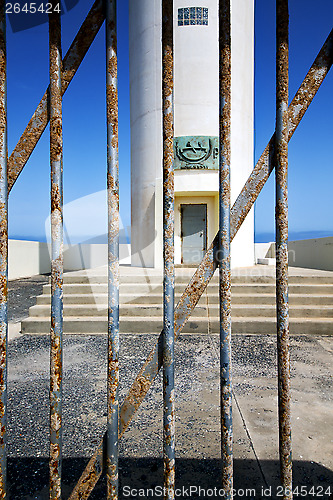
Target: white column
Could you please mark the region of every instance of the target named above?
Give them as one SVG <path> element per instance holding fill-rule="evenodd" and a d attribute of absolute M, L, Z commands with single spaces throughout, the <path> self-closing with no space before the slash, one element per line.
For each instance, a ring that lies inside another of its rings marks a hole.
<path fill-rule="evenodd" d="M 231 62 L 232 66 L 231 85 L 231 202 L 234 202 L 245 183 L 253 168 L 254 156 L 253 146 L 254 138 L 254 21 L 254 0 L 232 0 L 231 5 Z M 253 208 L 246 218 L 231 245 L 231 267 L 250 266 L 254 264 L 254 213 Z"/>
<path fill-rule="evenodd" d="M 161 2 L 153 0 L 129 0 L 129 37 L 130 59 L 130 108 L 131 142 L 131 237 L 132 266 L 155 267 L 157 251 L 155 242 L 157 234 L 156 200 L 161 198 L 160 194 L 162 171 L 162 145 L 161 84 Z M 163 214 L 159 209 L 160 219 Z"/>

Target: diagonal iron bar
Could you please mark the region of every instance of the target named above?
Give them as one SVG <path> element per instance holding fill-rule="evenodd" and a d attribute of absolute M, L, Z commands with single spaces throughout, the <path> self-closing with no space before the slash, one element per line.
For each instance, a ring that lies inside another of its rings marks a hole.
<path fill-rule="evenodd" d="M 33 115 L 13 151 L 8 161 L 8 193 L 11 190 L 19 175 L 23 169 L 43 133 L 49 121 L 49 87 L 44 94 Z M 105 17 L 102 0 L 96 0 L 83 23 L 63 60 L 62 89 L 62 95 L 64 94 L 77 71 L 89 48 L 103 23 Z"/>
<path fill-rule="evenodd" d="M 333 29 L 329 35 L 288 108 L 289 122 L 289 141 L 325 78 L 333 63 Z M 274 151 L 275 133 L 262 154 L 235 202 L 231 210 L 230 240 L 232 241 L 249 211 L 252 207 L 274 167 Z M 153 347 L 120 408 L 119 439 L 123 435 L 150 388 L 162 365 L 162 335 L 160 334 L 157 344 Z M 175 339 L 179 334 L 207 286 L 217 267 L 215 254 L 218 250 L 218 235 L 216 235 L 200 264 L 182 295 L 175 309 Z M 81 476 L 69 499 L 70 500 L 84 500 L 88 498 L 102 473 L 103 467 L 103 450 L 104 436 Z"/>

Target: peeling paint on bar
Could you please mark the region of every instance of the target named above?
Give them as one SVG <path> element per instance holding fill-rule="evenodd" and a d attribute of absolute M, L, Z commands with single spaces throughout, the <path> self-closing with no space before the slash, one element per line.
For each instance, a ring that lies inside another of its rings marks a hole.
<path fill-rule="evenodd" d="M 288 109 L 289 121 L 289 141 L 292 136 L 331 67 L 333 62 L 333 30 L 332 30 L 297 92 Z M 231 210 L 230 229 L 230 236 L 231 242 L 252 207 L 275 165 L 273 160 L 275 133 L 265 149 L 235 202 Z M 145 362 L 139 372 L 120 408 L 119 439 L 125 432 L 149 390 L 162 365 L 163 338 L 161 333 L 157 342 L 150 352 Z M 174 322 L 175 340 L 180 333 L 207 286 L 217 267 L 218 236 L 217 234 L 182 295 L 175 309 Z M 99 444 L 94 454 L 88 463 L 71 495 L 69 500 L 86 500 L 96 484 L 102 472 L 101 459 L 106 434 Z"/>
<path fill-rule="evenodd" d="M 1 427 L 0 432 L 0 498 L 4 500 L 7 496 L 7 354 L 8 332 L 8 221 L 8 201 L 7 178 L 7 80 L 6 37 L 5 2 L 2 2 L 0 10 L 0 423 Z"/>
<path fill-rule="evenodd" d="M 284 500 L 291 500 L 293 496 L 292 489 L 292 457 L 291 434 L 291 415 L 289 329 L 288 278 L 288 188 L 287 184 L 288 164 L 288 92 L 289 80 L 288 76 L 289 56 L 289 23 L 288 0 L 276 0 L 276 121 L 275 144 L 276 218 L 276 294 L 277 328 L 278 378 L 279 437 L 280 473 Z"/>
<path fill-rule="evenodd" d="M 222 484 L 226 499 L 230 500 L 233 495 L 233 437 L 232 414 L 232 389 L 231 366 L 231 281 L 230 258 L 230 149 L 231 127 L 231 11 L 230 0 L 220 0 L 219 5 L 219 130 L 219 230 L 218 250 L 220 314 L 220 400 L 221 434 Z"/>
<path fill-rule="evenodd" d="M 63 149 L 62 140 L 62 104 L 61 81 L 62 67 L 61 44 L 61 29 L 60 14 L 55 12 L 49 15 L 49 45 L 50 67 L 50 152 L 51 174 L 51 300 L 50 361 L 50 480 L 49 491 L 51 500 L 61 500 L 62 448 L 62 344 L 63 322 L 63 217 L 62 213 L 63 203 L 62 173 L 63 175 L 62 154 Z"/>
<path fill-rule="evenodd" d="M 49 87 L 41 100 L 35 112 L 10 156 L 8 163 L 8 191 L 10 191 L 28 160 L 44 131 L 48 123 L 50 114 L 49 99 Z M 62 88 L 61 89 L 63 95 L 67 89 L 90 46 L 98 32 L 104 20 L 103 0 L 96 0 L 81 27 L 67 53 L 63 60 Z"/>
<path fill-rule="evenodd" d="M 175 412 L 174 389 L 174 285 L 175 277 L 174 254 L 174 150 L 173 143 L 174 139 L 173 88 L 173 0 L 162 0 L 162 76 L 163 140 L 163 251 L 164 269 L 163 292 L 163 449 L 164 471 L 164 500 L 173 500 L 175 495 Z"/>
<path fill-rule="evenodd" d="M 117 40 L 116 17 L 116 0 L 106 0 L 106 92 L 107 114 L 107 189 L 108 211 L 108 358 L 107 381 L 107 425 L 106 458 L 107 499 L 117 500 L 119 487 L 118 474 L 118 440 L 119 400 L 119 175 L 118 152 L 118 92 L 117 69 Z"/>

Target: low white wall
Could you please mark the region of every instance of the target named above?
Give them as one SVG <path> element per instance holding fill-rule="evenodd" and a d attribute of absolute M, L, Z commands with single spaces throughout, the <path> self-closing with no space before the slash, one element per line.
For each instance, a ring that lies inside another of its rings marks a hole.
<path fill-rule="evenodd" d="M 325 238 L 320 238 L 304 240 L 290 241 L 288 245 L 289 265 L 314 269 L 328 270 L 333 271 L 333 237 L 327 237 Z"/>
<path fill-rule="evenodd" d="M 100 266 L 107 263 L 107 244 L 79 244 L 71 246 L 64 245 L 64 271 L 72 271 L 91 268 Z"/>
<path fill-rule="evenodd" d="M 333 237 L 327 237 L 325 238 L 318 238 L 302 240 L 288 241 L 288 256 L 289 266 L 333 271 Z M 255 243 L 255 251 L 256 263 L 259 259 L 270 258 L 275 258 L 275 242 L 271 242 L 267 243 Z"/>
<path fill-rule="evenodd" d="M 50 272 L 50 259 L 49 255 L 48 244 L 44 242 L 17 240 L 10 239 L 8 243 L 8 274 L 9 280 L 12 280 Z"/>
<path fill-rule="evenodd" d="M 64 271 L 73 271 L 83 269 L 88 269 L 107 264 L 107 244 L 79 244 L 71 246 L 64 245 Z M 131 248 L 130 244 L 119 244 L 119 261 L 121 265 L 130 264 L 131 262 Z"/>
<path fill-rule="evenodd" d="M 17 279 L 50 272 L 50 245 L 45 242 L 40 242 L 10 239 L 8 251 L 8 274 L 9 280 L 13 280 Z M 107 264 L 107 244 L 80 244 L 76 245 L 64 245 L 64 271 L 73 271 L 83 269 L 92 268 Z M 119 244 L 120 262 L 121 265 L 130 264 L 130 256 L 131 252 L 129 244 Z"/>
<path fill-rule="evenodd" d="M 49 245 L 44 242 L 17 240 L 9 239 L 9 253 L 8 268 L 9 279 L 12 280 L 50 272 L 50 262 Z M 289 265 L 292 266 L 333 271 L 333 237 L 304 240 L 289 241 L 288 247 Z M 71 246 L 64 245 L 64 271 L 72 271 L 96 267 L 107 264 L 107 244 L 79 244 Z M 275 243 L 255 243 L 255 258 L 275 258 Z M 120 265 L 131 265 L 131 244 L 119 244 Z"/>
<path fill-rule="evenodd" d="M 266 243 L 255 243 L 254 247 L 255 255 L 255 261 L 256 263 L 258 259 L 270 258 L 274 258 L 275 256 L 275 243 L 273 242 L 268 242 Z"/>

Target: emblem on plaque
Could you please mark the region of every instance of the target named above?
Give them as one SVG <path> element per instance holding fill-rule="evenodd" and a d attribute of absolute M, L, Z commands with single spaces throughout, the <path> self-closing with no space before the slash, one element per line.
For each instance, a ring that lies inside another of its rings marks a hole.
<path fill-rule="evenodd" d="M 174 138 L 175 157 L 174 168 L 177 169 L 218 169 L 218 137 L 200 136 L 182 136 Z"/>

